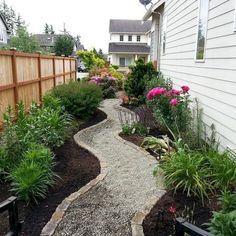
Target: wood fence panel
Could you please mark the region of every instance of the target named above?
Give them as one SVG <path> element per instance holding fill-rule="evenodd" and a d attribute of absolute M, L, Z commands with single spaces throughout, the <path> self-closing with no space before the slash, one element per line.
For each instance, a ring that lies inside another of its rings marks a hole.
<path fill-rule="evenodd" d="M 30 106 L 31 102 L 41 103 L 42 97 L 47 91 L 60 84 L 67 83 L 71 80 L 75 80 L 76 76 L 76 62 L 75 58 L 60 57 L 41 55 L 41 53 L 32 54 L 26 53 L 19 53 L 14 50 L 9 51 L 0 51 L 0 125 L 2 122 L 2 116 L 6 109 L 9 105 L 15 108 L 18 101 L 23 101 L 27 109 Z"/>
<path fill-rule="evenodd" d="M 17 72 L 17 76 L 18 82 L 29 81 L 33 80 L 38 79 L 38 73 L 39 75 L 38 68 L 38 59 L 36 58 L 21 57 L 17 56 L 16 59 L 16 63 L 17 69 L 16 67 Z"/>
<path fill-rule="evenodd" d="M 11 56 L 5 55 L 7 56 L 2 55 L 4 56 L 0 57 L 0 87 L 1 85 L 5 85 L 12 84 L 13 83 L 12 66 L 12 60 Z"/>
<path fill-rule="evenodd" d="M 37 83 L 36 84 L 32 84 L 23 86 L 19 88 L 19 101 L 23 101 L 27 109 L 29 107 L 32 101 L 33 101 L 39 104 L 40 102 L 39 91 L 39 87 Z"/>
<path fill-rule="evenodd" d="M 53 74 L 53 59 L 43 58 L 42 56 L 41 61 L 41 73 L 42 77 L 46 77 L 54 75 Z"/>
<path fill-rule="evenodd" d="M 4 112 L 5 112 L 7 107 L 9 106 L 13 107 L 15 106 L 14 93 L 14 89 L 7 89 L 9 90 L 1 91 L 0 94 L 0 125 L 1 125 Z"/>
<path fill-rule="evenodd" d="M 52 89 L 54 86 L 54 79 L 48 79 L 50 80 L 42 81 L 42 94 L 44 95 L 47 91 Z"/>

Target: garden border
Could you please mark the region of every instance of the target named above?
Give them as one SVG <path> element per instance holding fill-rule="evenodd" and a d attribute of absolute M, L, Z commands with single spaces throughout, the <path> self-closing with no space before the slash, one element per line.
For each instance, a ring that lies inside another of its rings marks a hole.
<path fill-rule="evenodd" d="M 81 140 L 78 138 L 82 133 L 86 132 L 91 129 L 96 128 L 103 125 L 108 122 L 109 122 L 110 118 L 108 118 L 103 121 L 95 125 L 89 127 L 80 131 L 76 134 L 74 135 L 74 139 L 77 144 L 78 145 L 85 149 L 93 155 L 96 156 L 100 163 L 100 166 L 101 170 L 99 175 L 77 191 L 71 194 L 60 203 L 56 209 L 48 223 L 46 224 L 42 230 L 40 235 L 43 236 L 52 236 L 62 219 L 66 211 L 73 202 L 79 197 L 84 194 L 97 185 L 105 178 L 108 172 L 107 168 L 107 164 L 104 157 L 101 156 L 101 154 L 86 144 Z"/>

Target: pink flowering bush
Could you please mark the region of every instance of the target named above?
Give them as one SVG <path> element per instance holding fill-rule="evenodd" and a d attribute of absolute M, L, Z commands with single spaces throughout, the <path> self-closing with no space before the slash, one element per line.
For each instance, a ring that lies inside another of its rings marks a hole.
<path fill-rule="evenodd" d="M 190 101 L 189 96 L 189 90 L 190 90 L 188 86 L 182 86 L 180 91 L 176 89 L 170 88 L 168 89 L 164 87 L 157 87 L 149 90 L 146 96 L 148 106 L 153 110 L 156 119 L 158 123 L 161 127 L 170 129 L 175 135 L 179 135 L 182 133 L 187 131 L 190 125 L 191 121 L 191 112 L 189 106 Z"/>
<path fill-rule="evenodd" d="M 108 74 L 105 74 L 101 76 L 92 76 L 89 81 L 89 83 L 92 83 L 97 85 L 102 89 L 103 93 L 103 98 L 114 98 L 117 91 L 118 90 L 117 85 L 117 79 L 112 76 Z"/>

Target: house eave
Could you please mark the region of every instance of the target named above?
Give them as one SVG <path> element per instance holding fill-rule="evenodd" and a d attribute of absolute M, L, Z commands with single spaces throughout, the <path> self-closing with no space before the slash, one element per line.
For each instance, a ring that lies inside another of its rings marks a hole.
<path fill-rule="evenodd" d="M 157 9 L 166 1 L 164 0 L 159 0 L 159 1 L 150 7 L 143 17 L 143 19 L 141 20 L 145 21 L 149 20 L 149 19 L 153 14 L 156 10 Z"/>
<path fill-rule="evenodd" d="M 109 51 L 109 54 L 134 54 L 134 55 L 138 54 L 141 55 L 139 54 L 148 55 L 151 53 L 149 52 L 115 52 Z"/>

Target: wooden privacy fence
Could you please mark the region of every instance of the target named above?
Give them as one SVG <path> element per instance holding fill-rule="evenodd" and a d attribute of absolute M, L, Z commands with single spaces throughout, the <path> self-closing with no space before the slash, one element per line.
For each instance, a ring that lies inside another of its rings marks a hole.
<path fill-rule="evenodd" d="M 33 54 L 16 52 L 14 49 L 9 51 L 0 51 L 0 123 L 2 123 L 2 116 L 8 106 L 16 107 L 16 105 L 19 101 L 23 101 L 26 107 L 30 107 L 29 106 L 33 100 L 37 103 L 41 103 L 42 97 L 45 93 L 47 91 L 60 84 L 67 83 L 68 81 L 76 79 L 76 58 L 62 57 L 43 55 L 40 53 Z"/>

